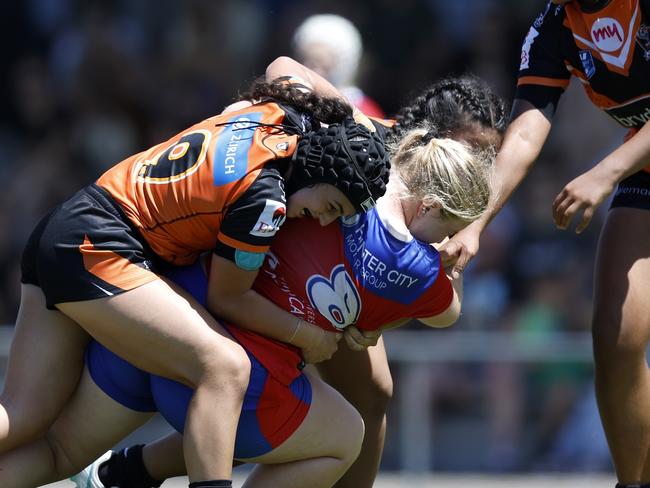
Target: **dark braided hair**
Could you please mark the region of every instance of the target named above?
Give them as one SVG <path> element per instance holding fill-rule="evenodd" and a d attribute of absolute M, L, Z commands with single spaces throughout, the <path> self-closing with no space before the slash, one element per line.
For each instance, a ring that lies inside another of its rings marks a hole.
<path fill-rule="evenodd" d="M 483 80 L 473 75 L 466 75 L 457 78 L 446 78 L 432 85 L 408 105 L 401 109 L 396 118 L 397 123 L 392 132 L 391 137 L 394 142 L 398 141 L 408 132 L 426 122 L 434 126 L 432 137 L 452 137 L 457 134 L 478 129 L 490 129 L 494 131 L 500 136 L 506 131 L 506 108 L 504 103 Z M 488 145 L 495 143 L 491 140 Z"/>
<path fill-rule="evenodd" d="M 288 105 L 311 116 L 318 121 L 328 124 L 340 122 L 353 114 L 353 107 L 341 98 L 327 97 L 321 96 L 310 90 L 306 90 L 301 85 L 288 83 L 278 79 L 268 82 L 263 77 L 256 80 L 247 92 L 240 95 L 240 100 L 261 100 L 268 99 Z"/>
<path fill-rule="evenodd" d="M 281 78 L 268 82 L 263 78 L 256 80 L 248 92 L 240 96 L 242 100 L 261 101 L 271 101 L 290 106 L 300 112 L 308 115 L 317 122 L 308 128 L 282 124 L 256 124 L 268 128 L 298 135 L 298 143 L 291 159 L 291 169 L 286 181 L 288 194 L 321 183 L 330 184 L 344 193 L 357 211 L 364 212 L 376 204 L 376 200 L 385 193 L 390 169 L 390 162 L 383 139 L 353 119 L 353 107 L 340 98 L 324 97 L 316 94 L 302 85 L 288 82 Z"/>

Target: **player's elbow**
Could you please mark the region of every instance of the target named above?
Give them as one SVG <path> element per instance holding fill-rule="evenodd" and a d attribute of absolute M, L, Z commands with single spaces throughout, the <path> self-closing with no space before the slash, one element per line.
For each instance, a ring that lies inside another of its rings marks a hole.
<path fill-rule="evenodd" d="M 421 318 L 418 320 L 429 327 L 442 328 L 449 327 L 455 323 L 460 316 L 461 310 L 461 303 L 455 300 L 445 311 L 435 316 L 425 318 Z"/>
<path fill-rule="evenodd" d="M 279 56 L 267 66 L 265 73 L 266 80 L 269 81 L 273 80 L 279 77 L 287 75 L 297 63 L 296 61 L 291 58 L 287 56 Z"/>

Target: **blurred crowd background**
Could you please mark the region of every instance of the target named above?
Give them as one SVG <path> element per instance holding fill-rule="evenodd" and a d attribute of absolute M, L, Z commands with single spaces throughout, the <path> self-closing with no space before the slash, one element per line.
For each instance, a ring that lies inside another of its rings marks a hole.
<path fill-rule="evenodd" d="M 514 94 L 522 40 L 546 0 L 368 0 L 364 1 L 330 0 L 26 0 L 1 3 L 0 49 L 2 58 L 0 131 L 0 324 L 13 324 L 19 299 L 19 256 L 31 228 L 48 209 L 122 159 L 163 140 L 196 121 L 221 111 L 278 55 L 300 56 L 293 41 L 296 28 L 311 14 L 334 13 L 346 17 L 359 29 L 363 47 L 356 77 L 345 81 L 363 91 L 388 117 L 423 88 L 441 77 L 469 72 L 483 77 L 509 102 Z M 560 334 L 589 333 L 592 267 L 598 233 L 606 205 L 582 235 L 555 230 L 551 217 L 551 202 L 564 185 L 618 145 L 624 135 L 616 125 L 590 105 L 580 87 L 572 86 L 562 100 L 549 143 L 525 183 L 484 235 L 479 255 L 466 273 L 464 314 L 453 329 L 433 332 L 410 326 L 427 334 L 450 334 L 458 330 L 509 333 L 521 343 L 551 341 Z M 474 360 L 469 356 L 461 361 L 431 365 L 428 379 L 436 393 L 430 407 L 436 456 L 430 466 L 437 470 L 522 471 L 549 470 L 578 471 L 611 470 L 591 390 L 591 365 L 585 360 L 507 362 Z M 393 441 L 398 435 L 391 421 L 383 469 L 400 469 Z M 412 391 L 411 402 L 418 402 L 418 391 Z M 396 382 L 402 366 L 395 364 Z"/>

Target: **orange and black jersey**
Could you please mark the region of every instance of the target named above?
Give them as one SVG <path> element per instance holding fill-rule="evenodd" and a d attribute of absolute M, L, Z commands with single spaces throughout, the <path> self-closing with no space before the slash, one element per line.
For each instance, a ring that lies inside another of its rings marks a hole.
<path fill-rule="evenodd" d="M 193 262 L 201 251 L 214 250 L 233 260 L 234 251 L 241 251 L 243 255 L 262 256 L 269 248 L 272 238 L 285 220 L 286 204 L 282 175 L 297 144 L 297 137 L 274 127 L 266 127 L 259 124 L 292 125 L 304 129 L 305 117 L 289 108 L 269 101 L 237 111 L 211 117 L 187 129 L 167 141 L 126 159 L 109 170 L 97 181 L 120 205 L 155 253 L 168 262 L 179 265 Z"/>
<path fill-rule="evenodd" d="M 571 76 L 576 76 L 582 83 L 591 101 L 625 127 L 636 131 L 650 119 L 650 16 L 650 0 L 613 0 L 596 12 L 583 11 L 579 3 L 575 1 L 559 6 L 549 2 L 530 28 L 523 45 L 516 98 L 529 101 L 539 108 L 557 104 L 559 97 L 569 83 Z"/>

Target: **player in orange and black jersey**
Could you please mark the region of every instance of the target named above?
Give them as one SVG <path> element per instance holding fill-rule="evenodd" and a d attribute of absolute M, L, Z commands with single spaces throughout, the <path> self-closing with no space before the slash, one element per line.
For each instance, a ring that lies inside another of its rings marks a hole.
<path fill-rule="evenodd" d="M 296 323 L 296 318 L 250 289 L 272 238 L 287 217 L 315 217 L 324 225 L 338 217 L 369 209 L 384 192 L 390 166 L 380 137 L 352 119 L 353 109 L 342 98 L 326 98 L 289 80 L 256 83 L 247 96 L 252 102 L 245 107 L 205 120 L 165 142 L 123 161 L 47 215 L 32 233 L 23 255 L 21 304 L 0 411 L 0 449 L 9 449 L 44 433 L 78 381 L 83 362 L 76 349 L 87 342 L 89 335 L 144 369 L 198 388 L 189 407 L 184 448 L 192 488 L 231 486 L 231 465 L 236 427 L 251 365 L 245 353 L 201 306 L 160 278 L 158 273 L 167 265 L 192 263 L 202 251 L 213 251 L 208 304 L 213 313 L 281 340 L 292 337 L 307 359 L 318 361 L 332 356 L 340 336 L 309 324 Z"/>
<path fill-rule="evenodd" d="M 512 113 L 512 120 L 497 158 L 497 175 L 502 190 L 491 211 L 482 219 L 456 235 L 442 251 L 448 263 L 455 262 L 460 271 L 478 250 L 480 233 L 522 180 L 537 157 L 547 138 L 557 103 L 572 75 L 579 79 L 593 103 L 623 126 L 631 129 L 625 142 L 591 169 L 567 184 L 553 202 L 553 217 L 558 229 L 566 229 L 574 217 L 580 219 L 575 231 L 581 233 L 589 223 L 595 211 L 611 193 L 615 192 L 600 239 L 596 262 L 593 326 L 596 389 L 600 412 L 621 487 L 627 485 L 650 487 L 650 459 L 646 456 L 650 446 L 650 377 L 646 360 L 646 351 L 650 337 L 650 303 L 643 290 L 650 288 L 650 171 L 650 0 L 552 0 L 535 20 L 523 43 L 518 86 Z"/>
<path fill-rule="evenodd" d="M 550 106 L 552 114 L 563 91 L 567 86 L 572 75 L 579 79 L 594 105 L 603 110 L 619 124 L 636 132 L 650 119 L 650 91 L 648 84 L 650 71 L 650 0 L 607 0 L 585 1 L 568 2 L 563 6 L 549 2 L 545 10 L 535 21 L 528 32 L 522 50 L 518 87 L 516 97 L 530 102 L 540 109 Z"/>

